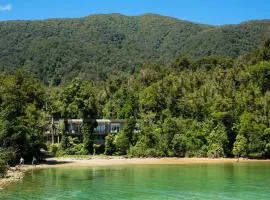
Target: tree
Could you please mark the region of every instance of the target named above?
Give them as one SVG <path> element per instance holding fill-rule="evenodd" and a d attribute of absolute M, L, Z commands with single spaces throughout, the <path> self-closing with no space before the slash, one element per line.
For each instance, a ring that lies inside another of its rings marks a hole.
<path fill-rule="evenodd" d="M 45 95 L 44 88 L 38 81 L 25 71 L 18 70 L 14 75 L 6 76 L 1 87 L 3 95 L 1 95 L 0 116 L 0 145 L 7 148 L 12 147 L 16 149 L 17 157 L 22 156 L 27 159 L 31 159 L 33 155 L 38 157 L 40 152 L 40 148 L 44 146 L 44 131 L 49 123 L 48 116 L 45 110 Z"/>
<path fill-rule="evenodd" d="M 240 122 L 238 126 L 238 131 L 235 143 L 234 148 L 235 155 L 244 156 L 257 157 L 261 157 L 264 155 L 264 151 L 265 145 L 263 141 L 263 137 L 266 126 L 258 121 L 258 116 L 253 113 L 246 112 L 242 114 L 240 118 Z"/>
<path fill-rule="evenodd" d="M 88 153 L 93 153 L 93 146 L 94 142 L 93 131 L 96 126 L 96 121 L 94 122 L 91 120 L 87 120 L 89 121 L 84 120 L 82 126 L 83 142 L 85 151 Z"/>
<path fill-rule="evenodd" d="M 174 136 L 172 142 L 172 146 L 173 152 L 174 152 L 176 156 L 183 157 L 184 157 L 187 150 L 187 139 L 185 135 L 181 134 L 177 134 L 175 135 Z"/>
<path fill-rule="evenodd" d="M 134 138 L 133 136 L 136 125 L 136 121 L 134 117 L 129 117 L 131 118 L 128 118 L 126 123 L 124 127 L 123 128 L 122 132 L 128 140 L 129 145 L 132 144 L 133 146 L 134 142 Z"/>
<path fill-rule="evenodd" d="M 139 95 L 139 102 L 142 107 L 143 110 L 141 111 L 146 112 L 152 112 L 157 113 L 157 117 L 159 117 L 160 116 L 163 109 L 165 109 L 165 101 L 164 94 L 162 88 L 158 83 L 155 83 L 141 91 Z"/>
<path fill-rule="evenodd" d="M 113 134 L 108 134 L 105 138 L 105 154 L 108 155 L 113 155 L 115 153 L 116 149 L 114 141 L 115 139 L 115 135 Z"/>
<path fill-rule="evenodd" d="M 117 153 L 121 155 L 126 155 L 128 151 L 130 145 L 129 140 L 127 136 L 124 131 L 120 131 L 120 133 L 115 136 L 115 141 L 114 141 Z"/>
<path fill-rule="evenodd" d="M 171 65 L 171 66 L 175 71 L 179 73 L 181 70 L 185 69 L 189 69 L 191 65 L 190 60 L 185 56 L 180 55 L 180 56 L 175 59 L 175 60 Z"/>
<path fill-rule="evenodd" d="M 248 142 L 246 138 L 242 135 L 237 135 L 236 140 L 234 144 L 233 150 L 233 154 L 237 157 L 243 156 L 241 157 L 247 157 L 248 153 Z"/>
<path fill-rule="evenodd" d="M 208 141 L 208 156 L 220 157 L 224 157 L 224 150 L 228 141 L 227 133 L 225 128 L 223 124 L 219 123 L 210 133 L 207 139 Z"/>
<path fill-rule="evenodd" d="M 6 149 L 7 148 L 0 148 L 0 178 L 1 178 L 5 177 L 6 174 L 8 169 L 9 164 L 15 163 L 14 162 L 14 161 L 16 157 L 16 151 L 15 153 L 14 149 L 10 148 Z"/>
<path fill-rule="evenodd" d="M 94 138 L 93 133 L 94 129 L 97 125 L 96 120 L 98 111 L 96 102 L 95 93 L 95 89 L 93 83 L 88 81 L 83 81 L 80 79 L 76 78 L 69 84 L 65 87 L 60 95 L 60 98 L 63 103 L 63 108 L 65 108 L 61 111 L 62 117 L 66 118 L 70 117 L 71 118 L 82 118 L 83 122 L 81 128 L 83 136 L 84 150 L 88 153 L 92 153 L 93 151 Z"/>

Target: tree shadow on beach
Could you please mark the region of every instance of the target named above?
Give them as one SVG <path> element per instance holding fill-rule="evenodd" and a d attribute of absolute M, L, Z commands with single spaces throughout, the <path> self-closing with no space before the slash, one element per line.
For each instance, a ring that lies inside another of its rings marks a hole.
<path fill-rule="evenodd" d="M 61 161 L 54 159 L 49 159 L 51 160 L 46 160 L 42 163 L 40 164 L 54 165 L 58 165 L 72 163 L 72 161 Z"/>

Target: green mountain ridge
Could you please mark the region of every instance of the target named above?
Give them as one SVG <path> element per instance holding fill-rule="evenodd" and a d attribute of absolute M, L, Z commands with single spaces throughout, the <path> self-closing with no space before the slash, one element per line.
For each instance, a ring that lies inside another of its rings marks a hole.
<path fill-rule="evenodd" d="M 5 71 L 14 70 L 21 67 L 27 68 L 35 74 L 46 83 L 53 81 L 64 82 L 78 75 L 86 79 L 99 80 L 106 78 L 109 74 L 124 73 L 133 73 L 146 62 L 157 62 L 166 63 L 170 61 L 181 54 L 196 58 L 214 55 L 236 57 L 243 53 L 252 51 L 262 45 L 265 40 L 270 37 L 270 20 L 257 20 L 244 22 L 237 25 L 232 25 L 216 26 L 200 24 L 154 14 L 148 14 L 132 17 L 119 14 L 105 14 L 101 15 L 93 15 L 81 18 L 73 19 L 53 19 L 33 21 L 8 21 L 0 22 L 0 70 Z"/>

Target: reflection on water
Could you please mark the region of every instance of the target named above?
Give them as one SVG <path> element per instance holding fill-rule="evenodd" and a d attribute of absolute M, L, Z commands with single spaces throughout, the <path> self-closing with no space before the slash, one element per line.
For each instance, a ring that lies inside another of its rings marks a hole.
<path fill-rule="evenodd" d="M 13 199 L 25 199 L 29 200 L 36 199 L 109 199 L 253 199 L 269 199 L 270 193 L 270 165 L 267 163 L 249 163 L 247 164 L 239 163 L 233 164 L 201 164 L 179 165 L 145 165 L 102 167 L 45 169 L 28 172 L 24 179 L 18 183 L 14 183 L 4 190 L 0 192 L 0 199 L 4 199 L 8 200 Z"/>

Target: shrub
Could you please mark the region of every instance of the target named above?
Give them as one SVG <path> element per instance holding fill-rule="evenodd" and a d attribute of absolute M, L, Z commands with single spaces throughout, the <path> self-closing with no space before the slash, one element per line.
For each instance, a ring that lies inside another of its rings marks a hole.
<path fill-rule="evenodd" d="M 5 176 L 6 174 L 8 169 L 7 164 L 2 160 L 0 160 L 0 178 L 6 177 Z"/>
<path fill-rule="evenodd" d="M 215 158 L 224 157 L 224 151 L 222 147 L 216 144 L 212 144 L 209 148 L 207 153 L 208 157 Z"/>
<path fill-rule="evenodd" d="M 139 141 L 136 145 L 131 147 L 129 151 L 129 155 L 132 157 L 144 157 L 148 156 L 146 154 L 146 150 L 147 148 L 143 142 Z"/>
<path fill-rule="evenodd" d="M 265 156 L 268 158 L 270 155 L 270 143 L 267 143 L 265 146 Z"/>
<path fill-rule="evenodd" d="M 196 157 L 206 157 L 208 152 L 208 147 L 205 145 L 203 145 L 196 154 Z"/>
<path fill-rule="evenodd" d="M 254 159 L 258 159 L 263 157 L 263 152 L 255 152 L 253 153 L 249 153 L 248 156 L 249 158 Z"/>
<path fill-rule="evenodd" d="M 80 143 L 80 144 L 73 145 L 75 146 L 72 148 L 74 156 L 75 155 L 87 155 L 88 153 L 89 152 L 85 149 L 84 144 Z"/>
<path fill-rule="evenodd" d="M 60 148 L 57 152 L 57 156 L 72 155 L 86 155 L 89 153 L 87 152 L 89 151 L 85 150 L 84 145 L 83 143 L 78 143 L 80 144 L 74 144 L 70 147 L 65 149 Z"/>
<path fill-rule="evenodd" d="M 0 148 L 0 177 L 4 177 L 6 174 L 8 169 L 8 165 L 10 162 L 15 163 L 16 154 L 14 150 L 12 149 L 8 149 Z"/>
<path fill-rule="evenodd" d="M 121 155 L 126 155 L 129 148 L 129 141 L 124 132 L 120 132 L 115 138 L 115 145 L 117 153 Z"/>
<path fill-rule="evenodd" d="M 111 154 L 115 153 L 116 148 L 114 143 L 115 137 L 115 135 L 113 134 L 108 134 L 105 138 L 105 154 L 108 155 L 113 155 Z"/>
<path fill-rule="evenodd" d="M 50 144 L 48 148 L 48 150 L 53 154 L 51 155 L 56 156 L 58 154 L 59 146 L 58 144 Z"/>
<path fill-rule="evenodd" d="M 151 149 L 147 149 L 146 152 L 146 156 L 149 157 L 162 157 L 166 156 L 164 152 L 161 151 L 154 148 L 149 148 Z"/>
<path fill-rule="evenodd" d="M 185 136 L 181 134 L 177 134 L 175 135 L 174 136 L 172 142 L 172 148 L 174 152 L 175 155 L 178 156 L 183 157 L 185 155 L 187 147 L 186 146 L 187 140 L 186 136 Z"/>

